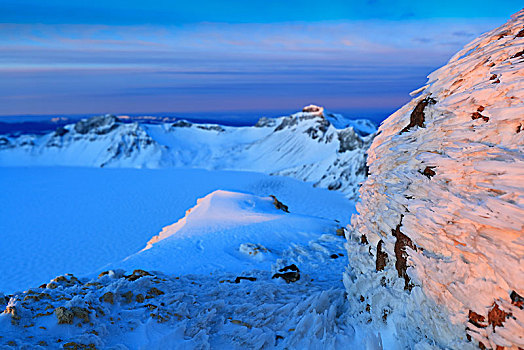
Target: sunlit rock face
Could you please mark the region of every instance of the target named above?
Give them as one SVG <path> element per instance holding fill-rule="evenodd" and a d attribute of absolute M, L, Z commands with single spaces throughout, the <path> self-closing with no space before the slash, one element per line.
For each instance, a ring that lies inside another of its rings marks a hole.
<path fill-rule="evenodd" d="M 444 66 L 430 75 L 428 84 L 414 93 L 419 95 L 388 118 L 381 127 L 368 152 L 369 176 L 360 191 L 361 199 L 348 234 L 349 265 L 344 276 L 346 287 L 356 315 L 365 323 L 392 325 L 407 347 L 423 349 L 429 346 L 458 349 L 469 348 L 524 348 L 524 313 L 523 308 L 524 287 L 524 9 L 516 14 L 504 25 L 483 35 L 469 44 Z"/>

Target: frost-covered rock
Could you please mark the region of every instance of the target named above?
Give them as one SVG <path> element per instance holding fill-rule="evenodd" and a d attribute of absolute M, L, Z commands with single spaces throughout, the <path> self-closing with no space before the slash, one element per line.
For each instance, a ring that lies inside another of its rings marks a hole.
<path fill-rule="evenodd" d="M 361 189 L 361 203 L 357 204 L 359 215 L 353 217 L 348 238 L 349 265 L 344 277 L 353 312 L 365 323 L 394 325 L 397 335 L 406 346 L 425 348 L 430 345 L 442 348 L 524 348 L 524 312 L 520 301 L 524 291 L 524 131 L 524 63 L 523 10 L 513 16 L 509 22 L 471 42 L 444 66 L 430 75 L 428 84 L 414 93 L 418 96 L 387 119 L 382 125 L 368 153 L 369 176 Z"/>
<path fill-rule="evenodd" d="M 352 199 L 356 197 L 359 184 L 365 179 L 365 151 L 374 137 L 358 126 L 361 122 L 340 118 L 336 120 L 323 112 L 323 108 L 311 105 L 292 115 L 273 119 L 263 118 L 253 127 L 232 127 L 209 124 L 194 124 L 181 120 L 171 123 L 150 124 L 126 123 L 111 115 L 99 116 L 79 121 L 78 123 L 59 128 L 54 132 L 42 136 L 24 135 L 17 137 L 6 136 L 0 138 L 0 166 L 53 166 L 57 165 L 107 167 L 161 168 L 170 167 L 201 168 L 216 170 L 244 170 L 291 177 L 310 182 L 317 186 L 341 191 Z"/>

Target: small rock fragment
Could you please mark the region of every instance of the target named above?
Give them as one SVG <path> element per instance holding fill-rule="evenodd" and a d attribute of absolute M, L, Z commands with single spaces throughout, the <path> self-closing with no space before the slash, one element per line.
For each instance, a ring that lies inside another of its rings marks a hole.
<path fill-rule="evenodd" d="M 234 282 L 235 283 L 239 284 L 241 280 L 254 281 L 258 280 L 254 277 L 249 277 L 237 276 Z"/>
<path fill-rule="evenodd" d="M 274 205 L 276 209 L 281 210 L 287 213 L 289 213 L 288 206 L 283 204 L 283 203 L 278 200 L 274 195 L 270 195 L 271 198 L 273 198 L 273 205 Z"/>

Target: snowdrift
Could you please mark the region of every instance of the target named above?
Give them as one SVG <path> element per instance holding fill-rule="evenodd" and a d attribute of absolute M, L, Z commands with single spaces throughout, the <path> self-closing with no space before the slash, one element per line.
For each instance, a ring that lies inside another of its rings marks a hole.
<path fill-rule="evenodd" d="M 120 262 L 113 264 L 108 268 L 123 268 L 127 270 L 141 269 L 161 271 L 168 274 L 209 274 L 217 271 L 240 272 L 253 269 L 270 270 L 273 262 L 290 246 L 307 243 L 323 234 L 334 234 L 338 227 L 335 221 L 316 217 L 286 212 L 275 208 L 272 197 L 260 197 L 250 194 L 219 190 L 211 193 L 197 201 L 197 205 L 187 211 L 186 215 L 177 222 L 164 228 L 159 234 L 151 238 L 144 249 Z"/>
<path fill-rule="evenodd" d="M 353 217 L 348 236 L 349 265 L 344 276 L 346 286 L 354 312 L 361 312 L 361 320 L 379 325 L 385 323 L 395 325 L 399 337 L 407 346 L 425 348 L 430 345 L 442 348 L 524 348 L 524 312 L 522 308 L 524 292 L 524 119 L 524 10 L 512 16 L 509 22 L 469 43 L 444 66 L 430 75 L 428 84 L 414 93 L 417 97 L 388 118 L 381 126 L 368 154 L 369 176 L 361 189 L 361 203 L 357 204 L 358 215 Z"/>

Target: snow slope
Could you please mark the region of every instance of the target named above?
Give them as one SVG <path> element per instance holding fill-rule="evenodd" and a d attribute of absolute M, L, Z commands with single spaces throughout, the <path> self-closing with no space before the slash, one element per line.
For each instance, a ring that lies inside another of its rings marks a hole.
<path fill-rule="evenodd" d="M 401 341 L 409 347 L 425 349 L 429 346 L 458 349 L 475 348 L 524 348 L 524 313 L 522 306 L 524 291 L 524 147 L 524 10 L 512 16 L 509 22 L 469 43 L 443 67 L 431 74 L 427 85 L 415 92 L 418 96 L 391 116 L 382 124 L 369 152 L 368 162 L 370 175 L 361 189 L 362 202 L 356 205 L 359 215 L 353 217 L 348 240 L 349 265 L 344 275 L 349 301 L 361 299 L 362 303 L 350 303 L 354 313 L 362 312 L 361 321 L 375 324 L 394 323 Z"/>
<path fill-rule="evenodd" d="M 58 275 L 69 273 L 83 275 L 93 272 L 110 263 L 119 261 L 145 247 L 147 242 L 164 227 L 172 224 L 183 218 L 186 211 L 194 206 L 197 199 L 217 190 L 251 193 L 255 195 L 265 197 L 272 194 L 288 205 L 293 214 L 324 218 L 332 222 L 339 221 L 341 226 L 347 224 L 355 205 L 338 192 L 312 187 L 308 184 L 287 178 L 256 173 L 189 169 L 115 169 L 56 167 L 35 167 L 21 168 L 9 167 L 0 169 L 0 230 L 2 234 L 0 274 L 0 292 L 12 292 L 45 282 Z"/>
<path fill-rule="evenodd" d="M 398 348 L 391 330 L 384 329 L 381 336 L 376 329 L 349 326 L 345 321 L 352 317 L 345 302 L 341 271 L 346 263 L 343 245 L 346 240 L 335 231 L 341 226 L 333 218 L 352 207 L 340 193 L 314 188 L 290 179 L 254 174 L 258 179 L 251 181 L 244 179 L 246 187 L 280 191 L 279 198 L 289 206 L 289 212 L 277 209 L 269 197 L 223 190 L 214 191 L 200 199 L 178 222 L 168 226 L 150 240 L 146 248 L 122 261 L 111 264 L 112 270 L 79 278 L 69 274 L 59 276 L 39 287 L 16 293 L 5 298 L 0 293 L 0 345 L 18 348 L 43 349 L 98 348 L 103 349 L 192 349 L 299 348 L 319 349 L 348 347 L 362 349 L 377 349 L 383 343 L 391 349 Z M 111 169 L 82 169 L 68 168 L 77 179 L 90 178 L 94 172 L 125 173 L 132 176 L 133 170 Z M 172 177 L 173 170 L 149 171 L 146 177 L 152 181 Z M 239 186 L 243 173 L 228 173 L 222 175 Z M 183 183 L 183 173 L 192 177 L 203 171 L 179 170 L 178 184 Z M 19 176 L 25 169 L 9 169 Z M 286 272 L 293 276 L 288 284 L 285 278 Z M 123 242 L 112 237 L 116 246 Z M 83 171 L 87 176 L 79 177 Z"/>
<path fill-rule="evenodd" d="M 263 118 L 253 127 L 232 127 L 207 124 L 194 124 L 181 120 L 174 123 L 149 124 L 123 123 L 111 115 L 96 117 L 63 127 L 43 136 L 23 135 L 17 137 L 5 136 L 0 137 L 0 166 L 74 166 L 156 168 L 176 167 L 252 171 L 292 177 L 304 181 L 313 182 L 315 186 L 341 191 L 351 198 L 356 198 L 359 183 L 366 177 L 365 152 L 373 137 L 374 127 L 370 121 L 347 120 L 342 117 L 329 114 L 325 115 L 321 112 L 300 112 L 290 116 L 271 119 Z"/>
<path fill-rule="evenodd" d="M 295 244 L 305 244 L 324 233 L 334 233 L 340 226 L 335 221 L 316 217 L 284 212 L 275 208 L 270 197 L 260 197 L 242 193 L 219 190 L 211 193 L 199 200 L 196 206 L 188 210 L 187 215 L 174 224 L 163 228 L 159 235 L 153 237 L 142 251 L 114 264 L 114 268 L 158 270 L 168 274 L 208 274 L 217 270 L 239 273 L 247 269 L 270 269 L 271 264 L 280 253 Z"/>

